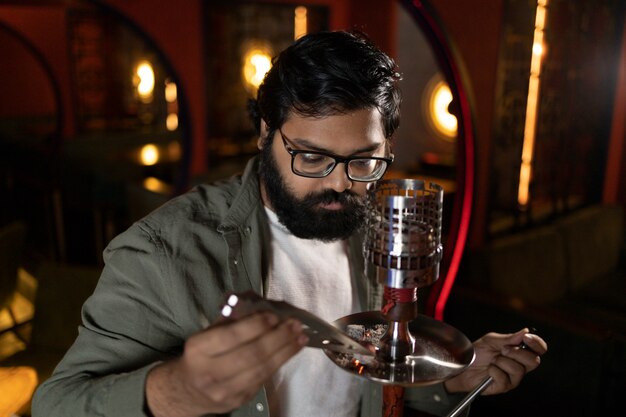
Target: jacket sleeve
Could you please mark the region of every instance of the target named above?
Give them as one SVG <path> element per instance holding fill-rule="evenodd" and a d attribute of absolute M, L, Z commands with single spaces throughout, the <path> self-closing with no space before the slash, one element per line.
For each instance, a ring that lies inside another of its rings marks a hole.
<path fill-rule="evenodd" d="M 51 378 L 44 382 L 35 393 L 32 408 L 34 417 L 100 416 L 144 416 L 144 392 L 146 375 L 154 365 L 179 353 L 185 338 L 175 320 L 176 314 L 171 309 L 181 295 L 168 285 L 164 248 L 157 236 L 145 225 L 137 224 L 113 240 L 105 252 L 105 266 L 95 291 L 82 308 L 82 322 L 77 339 L 55 370 Z"/>

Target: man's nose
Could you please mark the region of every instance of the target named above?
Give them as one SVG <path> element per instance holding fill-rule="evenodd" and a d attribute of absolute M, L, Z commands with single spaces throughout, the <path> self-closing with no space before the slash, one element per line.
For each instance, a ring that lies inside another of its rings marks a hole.
<path fill-rule="evenodd" d="M 326 177 L 324 179 L 327 187 L 339 193 L 351 189 L 352 185 L 352 180 L 349 179 L 347 175 L 345 163 L 337 163 L 332 172 Z"/>

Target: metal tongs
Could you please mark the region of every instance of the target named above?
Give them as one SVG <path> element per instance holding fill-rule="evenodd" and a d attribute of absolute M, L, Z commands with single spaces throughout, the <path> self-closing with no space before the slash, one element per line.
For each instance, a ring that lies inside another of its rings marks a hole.
<path fill-rule="evenodd" d="M 268 300 L 251 291 L 229 295 L 221 310 L 221 315 L 225 318 L 239 319 L 255 312 L 267 311 L 276 315 L 281 319 L 294 318 L 301 322 L 304 328 L 304 333 L 310 338 L 306 346 L 324 349 L 335 352 L 351 354 L 374 355 L 375 349 L 364 344 L 352 338 L 335 326 L 308 312 L 283 301 Z"/>

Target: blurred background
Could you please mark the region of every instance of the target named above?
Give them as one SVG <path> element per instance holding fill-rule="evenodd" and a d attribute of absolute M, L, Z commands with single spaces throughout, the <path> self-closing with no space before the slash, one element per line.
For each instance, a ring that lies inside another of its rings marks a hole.
<path fill-rule="evenodd" d="M 113 237 L 172 197 L 198 184 L 236 174 L 257 151 L 255 134 L 245 108 L 277 53 L 303 34 L 322 30 L 359 29 L 396 60 L 403 75 L 402 123 L 392 142 L 396 158 L 388 177 L 422 178 L 443 185 L 445 257 L 440 280 L 423 295 L 423 312 L 451 323 L 473 339 L 489 331 L 509 332 L 532 325 L 551 345 L 541 367 L 510 394 L 477 399 L 471 411 L 474 416 L 580 416 L 618 414 L 620 394 L 626 393 L 626 256 L 624 214 L 626 199 L 626 4 L 621 0 L 431 0 L 187 1 L 155 0 L 0 0 L 0 393 L 0 415 L 29 415 L 30 392 L 48 376 L 75 335 L 82 302 L 93 289 L 102 265 L 102 251 Z"/>

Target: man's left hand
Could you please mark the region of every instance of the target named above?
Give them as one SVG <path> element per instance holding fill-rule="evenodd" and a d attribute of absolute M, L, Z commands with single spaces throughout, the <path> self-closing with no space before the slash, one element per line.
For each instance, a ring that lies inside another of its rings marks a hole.
<path fill-rule="evenodd" d="M 504 393 L 518 386 L 525 374 L 537 368 L 540 363 L 540 358 L 547 350 L 547 343 L 539 336 L 530 333 L 528 329 L 523 329 L 515 333 L 509 334 L 488 333 L 473 343 L 476 355 L 474 362 L 461 374 L 444 382 L 445 387 L 449 393 L 460 392 L 469 392 L 481 383 L 486 377 L 491 376 L 493 380 L 482 394 L 487 395 Z"/>

